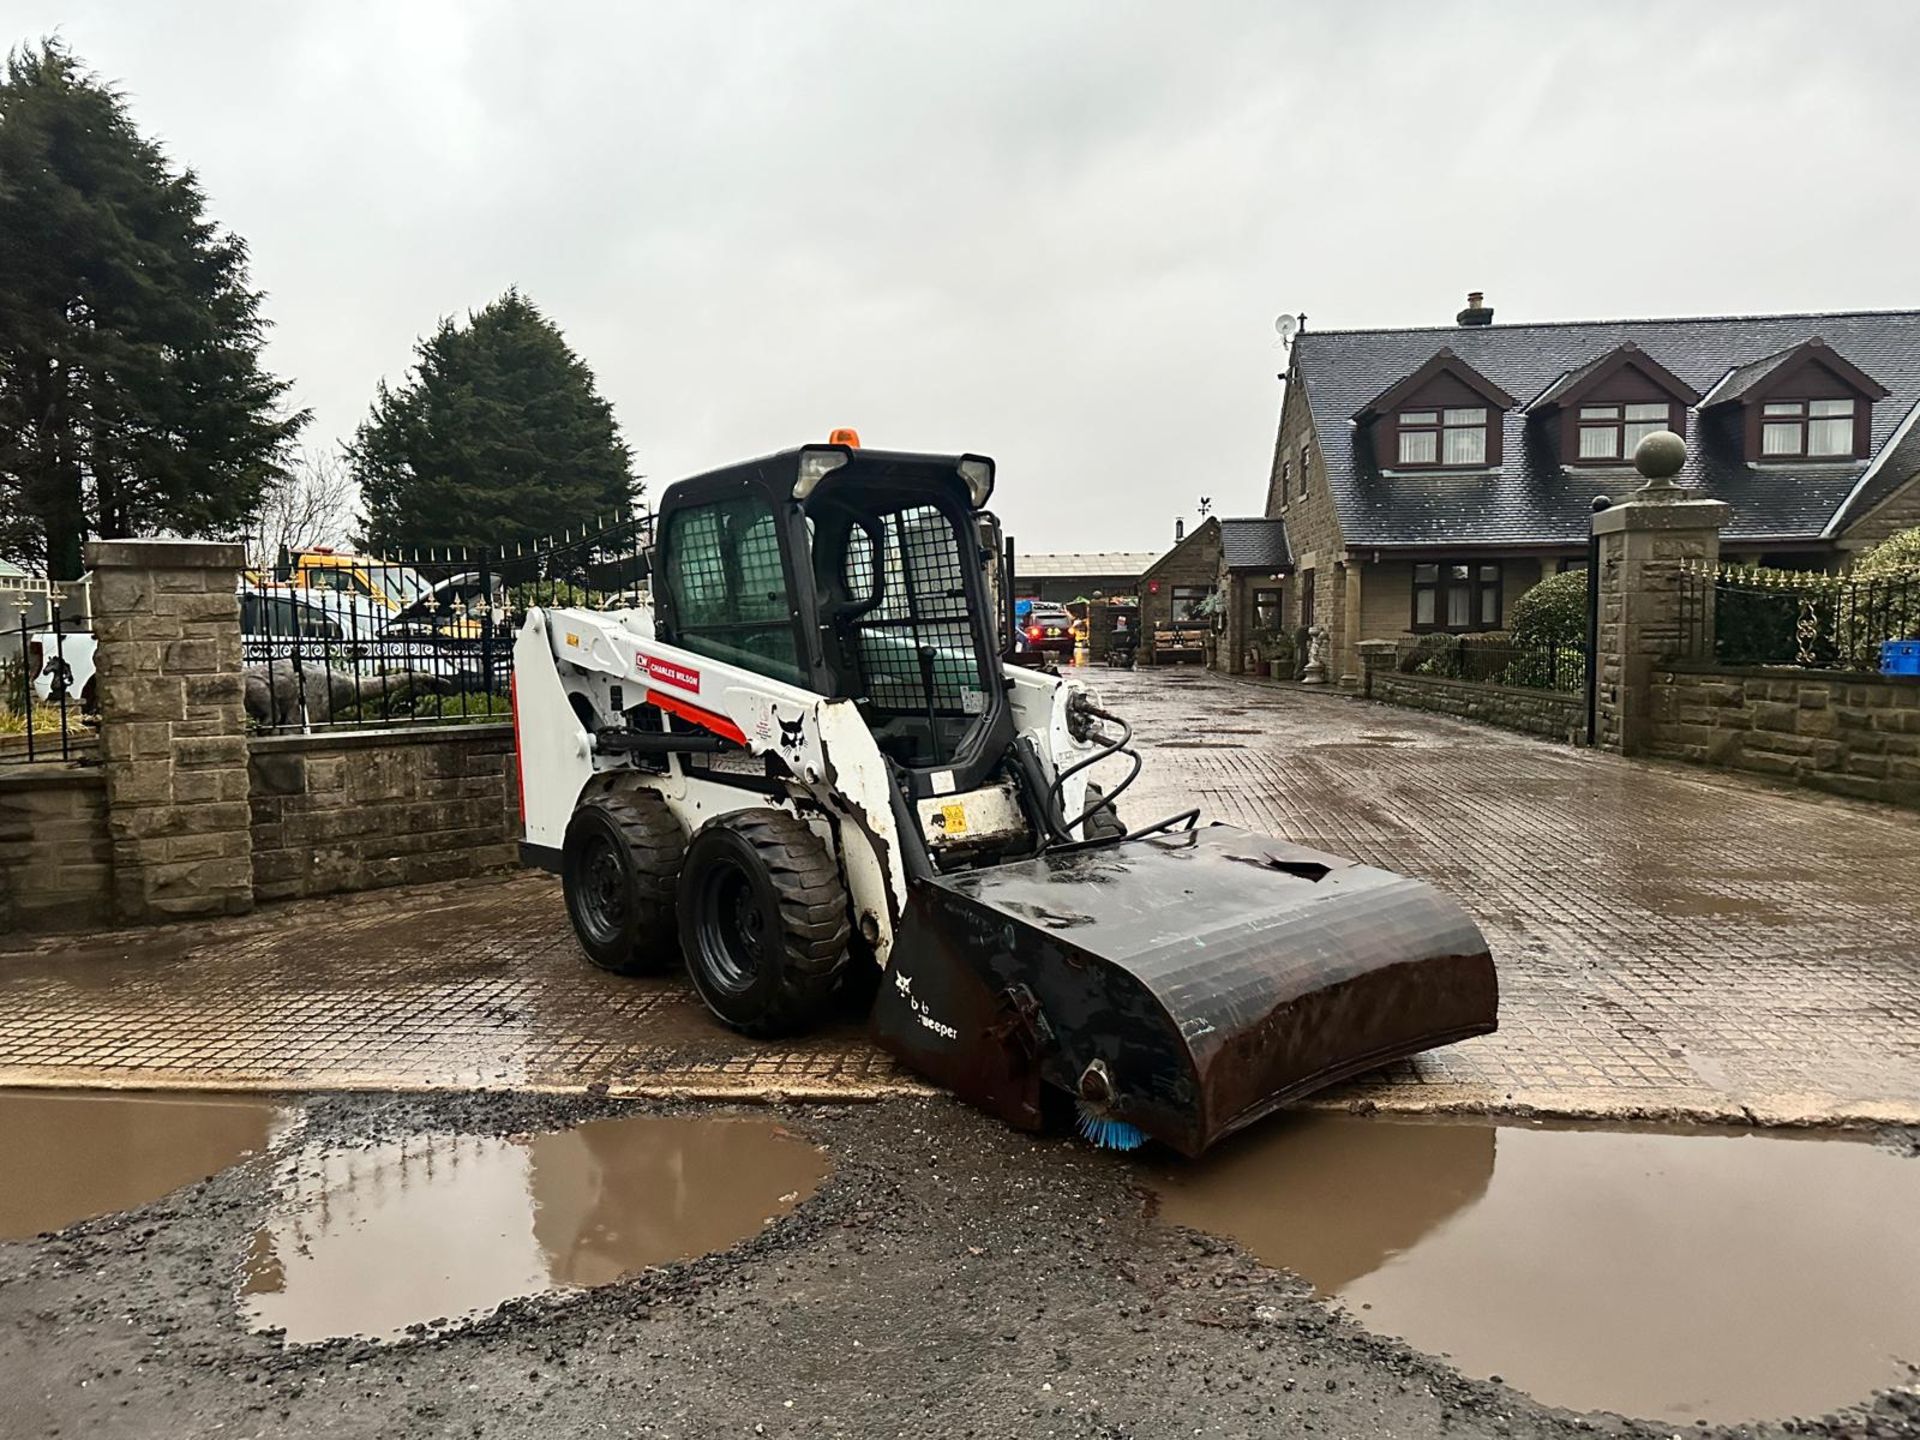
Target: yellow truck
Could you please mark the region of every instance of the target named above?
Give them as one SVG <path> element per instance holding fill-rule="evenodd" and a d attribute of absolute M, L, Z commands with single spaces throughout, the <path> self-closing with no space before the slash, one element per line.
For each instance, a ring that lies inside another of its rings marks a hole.
<path fill-rule="evenodd" d="M 484 621 L 467 613 L 457 599 L 475 586 L 476 576 L 456 576 L 435 585 L 407 565 L 325 547 L 288 551 L 281 567 L 282 583 L 296 588 L 330 591 L 348 598 L 345 603 L 353 609 L 385 613 L 391 622 L 444 610 L 434 632 L 445 639 L 479 639 Z"/>

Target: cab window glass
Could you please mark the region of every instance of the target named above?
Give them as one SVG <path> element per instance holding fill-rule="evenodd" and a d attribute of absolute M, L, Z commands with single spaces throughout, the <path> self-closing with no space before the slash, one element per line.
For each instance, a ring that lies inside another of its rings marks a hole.
<path fill-rule="evenodd" d="M 668 569 L 677 633 L 684 648 L 795 684 L 806 683 L 797 653 L 775 515 L 766 499 L 756 494 L 677 511 L 668 523 L 668 548 L 673 560 Z"/>

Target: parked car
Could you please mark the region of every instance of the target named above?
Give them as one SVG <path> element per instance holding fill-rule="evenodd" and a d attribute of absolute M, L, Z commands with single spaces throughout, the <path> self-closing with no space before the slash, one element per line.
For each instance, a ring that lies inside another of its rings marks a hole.
<path fill-rule="evenodd" d="M 240 596 L 243 661 L 261 669 L 298 662 L 365 676 L 405 672 L 437 676 L 474 691 L 487 687 L 489 661 L 498 681 L 510 661 L 510 642 L 495 636 L 490 645 L 483 626 L 433 603 L 434 592 L 395 613 L 360 593 L 243 581 Z"/>
<path fill-rule="evenodd" d="M 1020 631 L 1022 648 L 1070 658 L 1074 649 L 1073 618 L 1063 605 L 1035 600 L 1027 609 Z"/>

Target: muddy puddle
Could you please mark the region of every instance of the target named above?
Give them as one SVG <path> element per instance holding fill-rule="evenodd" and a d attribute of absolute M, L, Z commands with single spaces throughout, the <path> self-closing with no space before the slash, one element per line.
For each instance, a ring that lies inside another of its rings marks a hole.
<path fill-rule="evenodd" d="M 280 1161 L 279 1196 L 253 1243 L 241 1283 L 241 1305 L 254 1329 L 280 1328 L 295 1343 L 345 1336 L 395 1338 L 414 1326 L 486 1313 L 511 1298 L 604 1284 L 643 1268 L 731 1247 L 812 1194 L 829 1167 L 817 1148 L 765 1120 L 632 1116 L 590 1122 L 569 1130 L 508 1139 L 432 1134 L 356 1148 L 309 1142 Z"/>
<path fill-rule="evenodd" d="M 1455 1121 L 1416 1122 L 1309 1115 L 1279 1119 L 1224 1147 L 1203 1165 L 1156 1172 L 1162 1219 L 1234 1238 L 1269 1263 L 1298 1272 L 1369 1328 L 1447 1358 L 1468 1375 L 1499 1378 L 1549 1404 L 1674 1421 L 1723 1421 L 1819 1414 L 1913 1378 L 1906 1364 L 1920 1361 L 1920 1163 L 1859 1140 L 1701 1131 L 1636 1132 Z"/>
<path fill-rule="evenodd" d="M 248 1155 L 263 1151 L 289 1119 L 289 1113 L 270 1102 L 243 1097 L 154 1095 L 16 1090 L 0 1092 L 0 1240 L 27 1238 L 86 1219 L 136 1208 L 219 1172 Z"/>

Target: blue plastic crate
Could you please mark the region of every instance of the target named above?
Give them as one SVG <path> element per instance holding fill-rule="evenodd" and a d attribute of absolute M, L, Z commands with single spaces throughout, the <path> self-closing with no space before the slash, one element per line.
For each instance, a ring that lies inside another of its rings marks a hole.
<path fill-rule="evenodd" d="M 1881 664 L 1882 674 L 1920 676 L 1920 640 L 1883 641 Z"/>

